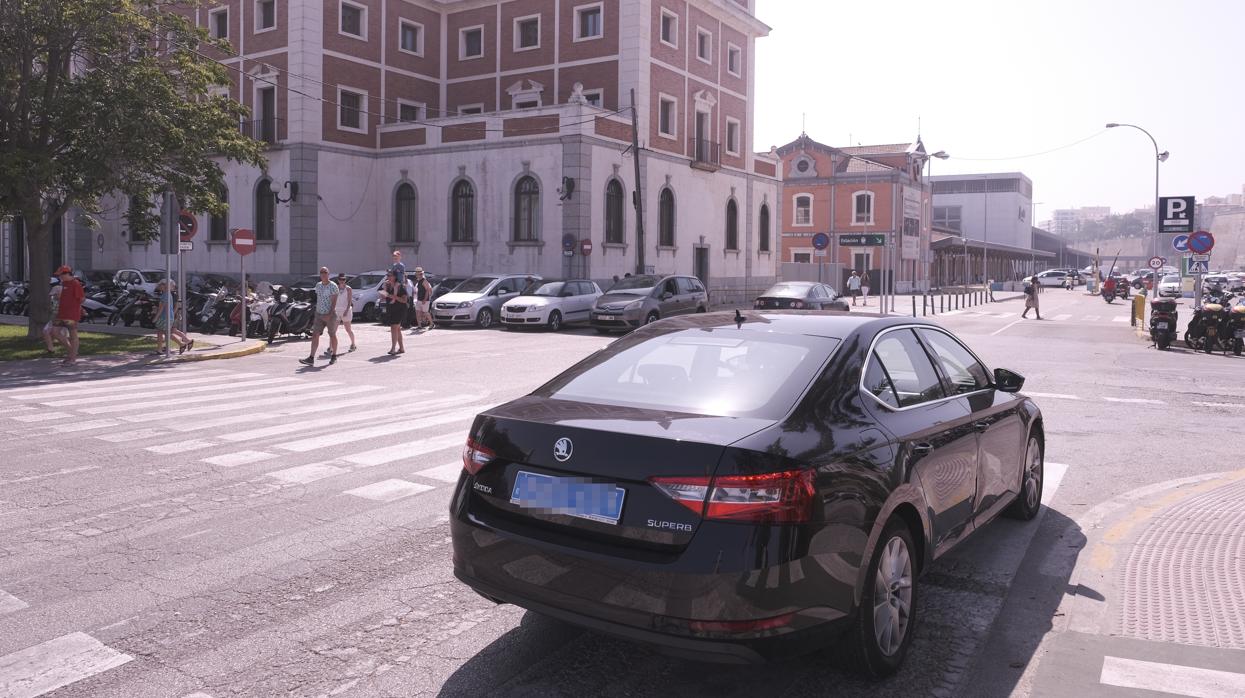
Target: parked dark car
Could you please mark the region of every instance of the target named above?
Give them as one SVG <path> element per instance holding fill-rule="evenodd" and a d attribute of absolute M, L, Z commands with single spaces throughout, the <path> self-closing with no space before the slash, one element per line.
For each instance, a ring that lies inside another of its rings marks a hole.
<path fill-rule="evenodd" d="M 667 317 L 691 313 L 702 313 L 708 310 L 708 294 L 698 278 L 690 276 L 672 276 L 642 275 L 621 279 L 597 299 L 590 314 L 590 325 L 599 332 L 626 331 Z"/>
<path fill-rule="evenodd" d="M 792 281 L 774 284 L 757 298 L 754 303 L 754 309 L 793 309 L 849 311 L 849 304 L 837 294 L 834 289 L 824 284 L 816 282 Z"/>
<path fill-rule="evenodd" d="M 748 311 L 673 318 L 641 328 L 573 366 L 532 393 L 476 416 L 463 454 L 464 468 L 450 505 L 455 576 L 485 597 L 695 658 L 741 663 L 793 656 L 838 639 L 849 662 L 866 675 L 884 676 L 897 670 L 910 643 L 919 605 L 918 577 L 930 564 L 1000 513 L 1031 520 L 1039 511 L 1043 479 L 1043 425 L 1038 405 L 1018 394 L 1024 378 L 1001 368 L 992 372 L 957 338 L 937 324 L 911 319 L 846 314 Z"/>

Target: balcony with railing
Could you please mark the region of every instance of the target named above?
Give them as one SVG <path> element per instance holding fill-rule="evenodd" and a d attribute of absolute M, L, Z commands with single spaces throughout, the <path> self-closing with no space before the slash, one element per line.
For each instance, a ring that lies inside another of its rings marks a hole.
<path fill-rule="evenodd" d="M 254 139 L 270 145 L 275 145 L 283 141 L 284 120 L 275 117 L 241 122 L 241 129 L 242 133 Z"/>
<path fill-rule="evenodd" d="M 691 167 L 698 169 L 711 172 L 721 169 L 721 153 L 720 144 L 706 139 L 692 137 L 689 142 L 689 154 L 691 158 Z"/>

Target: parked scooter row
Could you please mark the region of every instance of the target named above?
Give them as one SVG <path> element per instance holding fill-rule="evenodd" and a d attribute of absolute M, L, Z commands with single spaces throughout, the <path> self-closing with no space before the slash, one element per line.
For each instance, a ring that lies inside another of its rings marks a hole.
<path fill-rule="evenodd" d="M 1229 350 L 1235 355 L 1240 356 L 1245 348 L 1245 304 L 1239 299 L 1233 305 L 1234 294 L 1220 289 L 1213 289 L 1203 296 L 1201 307 L 1194 310 L 1194 314 L 1184 335 L 1184 341 L 1191 350 L 1211 353 L 1218 348 L 1226 354 Z"/>

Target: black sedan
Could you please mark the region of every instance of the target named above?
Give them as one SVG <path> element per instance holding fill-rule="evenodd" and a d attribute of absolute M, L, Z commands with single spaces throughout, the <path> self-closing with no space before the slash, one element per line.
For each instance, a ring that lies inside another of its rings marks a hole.
<path fill-rule="evenodd" d="M 684 316 L 645 326 L 585 359 L 530 394 L 476 416 L 463 454 L 464 468 L 450 505 L 455 575 L 482 595 L 593 629 L 653 644 L 680 656 L 731 662 L 761 661 L 811 650 L 837 638 L 848 661 L 865 675 L 884 676 L 897 670 L 910 643 L 918 605 L 918 576 L 935 560 L 1001 513 L 1029 520 L 1039 511 L 1043 479 L 1043 417 L 1033 401 L 1017 394 L 1024 378 L 1000 368 L 991 373 L 963 343 L 937 324 L 909 319 L 782 311 Z"/>
<path fill-rule="evenodd" d="M 849 311 L 849 305 L 829 286 L 816 282 L 793 281 L 776 283 L 757 298 L 754 303 L 754 309 L 797 309 Z"/>

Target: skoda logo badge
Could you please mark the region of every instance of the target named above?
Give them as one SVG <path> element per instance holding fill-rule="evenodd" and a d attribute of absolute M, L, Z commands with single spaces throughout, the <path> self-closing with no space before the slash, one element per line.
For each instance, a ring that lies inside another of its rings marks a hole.
<path fill-rule="evenodd" d="M 569 438 L 563 437 L 557 440 L 554 445 L 554 456 L 557 461 L 561 462 L 565 462 L 571 458 L 573 451 L 573 443 Z"/>

